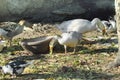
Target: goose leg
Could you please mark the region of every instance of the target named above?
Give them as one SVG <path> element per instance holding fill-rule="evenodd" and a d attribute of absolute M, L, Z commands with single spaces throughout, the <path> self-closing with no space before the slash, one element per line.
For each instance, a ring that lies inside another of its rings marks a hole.
<path fill-rule="evenodd" d="M 53 47 L 54 46 L 50 45 L 49 46 L 50 53 L 48 54 L 53 54 Z"/>
<path fill-rule="evenodd" d="M 13 46 L 12 45 L 12 40 L 10 39 L 9 41 L 8 39 L 9 47 Z"/>
<path fill-rule="evenodd" d="M 67 47 L 68 46 L 64 45 L 65 55 L 67 52 Z"/>
<path fill-rule="evenodd" d="M 11 39 L 9 42 L 10 46 L 12 46 Z"/>
<path fill-rule="evenodd" d="M 74 47 L 73 54 L 77 53 L 76 52 L 76 47 Z"/>
<path fill-rule="evenodd" d="M 2 37 L 0 35 L 0 40 L 2 40 Z"/>

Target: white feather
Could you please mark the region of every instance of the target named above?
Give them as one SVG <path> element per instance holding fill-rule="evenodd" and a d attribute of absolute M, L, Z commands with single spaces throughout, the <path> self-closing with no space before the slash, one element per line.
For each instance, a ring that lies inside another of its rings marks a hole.
<path fill-rule="evenodd" d="M 56 26 L 63 32 L 76 31 L 76 32 L 83 33 L 89 32 L 95 30 L 97 30 L 99 28 L 100 29 L 104 29 L 104 25 L 102 23 L 100 19 L 96 18 L 95 18 L 91 21 L 84 19 L 76 19 L 62 22 L 59 26 Z M 96 27 L 96 25 L 97 25 L 97 26 Z"/>
<path fill-rule="evenodd" d="M 76 33 L 72 32 L 67 32 L 69 33 L 64 33 L 60 36 L 62 37 L 58 39 L 58 41 L 61 45 L 65 45 L 71 47 L 75 47 L 79 41 L 80 40 L 80 36 Z"/>
<path fill-rule="evenodd" d="M 13 69 L 10 65 L 6 65 L 2 67 L 2 72 L 3 70 L 4 74 L 7 74 L 8 73 L 12 75 L 13 73 Z"/>

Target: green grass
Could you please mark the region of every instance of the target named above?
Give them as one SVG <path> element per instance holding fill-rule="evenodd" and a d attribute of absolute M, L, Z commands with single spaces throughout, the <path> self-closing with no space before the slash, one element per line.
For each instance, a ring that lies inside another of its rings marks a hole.
<path fill-rule="evenodd" d="M 31 65 L 27 67 L 24 71 L 22 75 L 18 76 L 15 78 L 10 78 L 12 77 L 8 74 L 4 76 L 0 73 L 0 80 L 32 80 L 36 79 L 51 80 L 112 80 L 119 80 L 120 78 L 119 76 L 120 74 L 119 68 L 109 69 L 111 70 L 105 70 L 108 63 L 114 60 L 115 57 L 117 52 L 117 48 L 113 46 L 116 45 L 112 43 L 111 46 L 105 46 L 102 44 L 106 42 L 106 40 L 102 40 L 103 43 L 97 44 L 102 41 L 99 41 L 101 40 L 91 43 L 87 43 L 83 41 L 81 44 L 83 45 L 78 45 L 76 54 L 71 54 L 73 49 L 70 48 L 68 51 L 70 51 L 66 54 L 64 54 L 64 49 L 58 48 L 53 52 L 55 53 L 51 55 L 47 54 L 35 55 L 29 55 L 25 53 L 28 53 L 24 51 L 20 45 L 18 45 L 18 41 L 16 39 L 15 42 L 13 41 L 15 45 L 12 47 L 7 48 L 0 53 L 0 64 L 1 66 L 12 60 L 16 59 L 20 59 L 28 61 L 35 60 L 34 64 Z M 59 52 L 60 51 L 62 52 Z"/>
<path fill-rule="evenodd" d="M 110 58 L 115 56 L 113 54 L 110 56 L 109 57 L 105 55 L 101 54 L 90 54 L 88 53 L 84 54 L 78 53 L 74 54 L 68 53 L 67 54 L 61 53 L 55 53 L 52 55 L 47 54 L 37 55 L 29 55 L 29 56 L 22 53 L 20 53 L 25 55 L 20 55 L 16 53 L 17 54 L 14 54 L 4 53 L 0 55 L 0 61 L 1 59 L 0 65 L 3 65 L 12 59 L 23 59 L 28 61 L 33 60 L 35 60 L 34 64 L 27 67 L 22 75 L 17 77 L 18 78 L 14 78 L 11 80 L 24 80 L 37 79 L 54 80 L 108 80 L 112 78 L 116 77 L 117 74 L 111 71 L 104 71 L 104 69 L 103 67 L 107 65 L 110 60 L 106 60 L 106 57 L 112 59 Z M 10 76 L 11 75 L 5 75 L 4 78 L 1 74 L 0 79 L 3 80 L 11 79 Z M 112 74 L 109 74 L 110 73 Z"/>

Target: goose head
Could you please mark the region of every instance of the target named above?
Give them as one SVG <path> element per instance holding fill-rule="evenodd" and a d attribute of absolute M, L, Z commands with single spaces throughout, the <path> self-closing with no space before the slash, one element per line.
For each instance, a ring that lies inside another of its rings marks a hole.
<path fill-rule="evenodd" d="M 49 46 L 49 52 L 50 50 L 49 54 L 53 54 L 53 49 L 56 44 L 61 44 L 63 42 L 64 36 L 68 33 L 62 33 L 61 35 L 57 34 L 54 36 L 53 35 L 53 39 L 50 41 Z"/>
<path fill-rule="evenodd" d="M 18 24 L 23 25 L 25 25 L 23 24 L 27 21 L 23 20 L 20 20 Z"/>
<path fill-rule="evenodd" d="M 110 17 L 109 20 L 103 23 L 106 27 L 106 29 L 107 35 L 109 33 L 117 30 L 116 26 L 116 22 L 114 18 L 112 17 Z"/>
<path fill-rule="evenodd" d="M 101 31 L 104 36 L 107 32 L 106 31 L 106 27 L 99 18 L 95 18 L 91 21 L 92 25 L 96 26 L 97 30 Z"/>

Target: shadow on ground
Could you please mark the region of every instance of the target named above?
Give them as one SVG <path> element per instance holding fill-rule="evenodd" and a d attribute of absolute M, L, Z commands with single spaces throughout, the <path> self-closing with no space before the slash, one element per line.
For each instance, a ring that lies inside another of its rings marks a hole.
<path fill-rule="evenodd" d="M 104 44 L 105 43 L 110 43 L 114 42 L 116 45 L 118 42 L 118 40 L 117 39 L 113 39 L 107 38 L 109 39 L 100 39 L 93 41 L 83 41 L 79 44 L 83 44 L 81 45 L 86 44 L 92 44 L 90 45 L 98 43 Z"/>
<path fill-rule="evenodd" d="M 32 55 L 30 56 L 21 56 L 10 59 L 13 60 L 34 60 L 41 59 L 45 59 L 45 56 L 43 55 Z"/>
<path fill-rule="evenodd" d="M 31 74 L 33 73 L 27 74 L 23 74 L 20 76 L 12 80 L 18 80 L 16 79 L 21 80 L 22 79 L 26 80 L 41 79 L 47 79 L 50 80 L 48 79 L 53 80 L 55 79 L 56 80 L 57 79 L 62 80 L 60 79 L 69 80 L 67 79 L 71 80 L 74 79 L 81 80 L 79 79 L 86 80 L 111 80 L 113 78 L 118 77 L 118 74 L 113 74 L 101 73 L 90 70 L 79 70 L 72 68 L 74 67 L 68 67 L 64 66 L 60 68 L 55 72 L 51 73 L 47 73 L 41 74 L 43 73 L 35 74 Z"/>
<path fill-rule="evenodd" d="M 24 49 L 19 45 L 13 45 L 15 46 L 5 47 L 2 52 L 3 53 L 12 52 L 16 51 L 20 51 Z"/>

